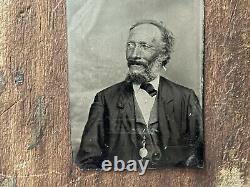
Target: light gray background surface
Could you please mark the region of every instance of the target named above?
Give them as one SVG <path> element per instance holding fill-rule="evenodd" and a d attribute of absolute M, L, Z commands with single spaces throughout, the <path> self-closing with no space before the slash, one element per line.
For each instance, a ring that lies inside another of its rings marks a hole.
<path fill-rule="evenodd" d="M 68 38 L 69 68 L 70 109 L 71 136 L 72 142 L 72 147 L 74 155 L 78 149 L 84 127 L 86 123 L 90 106 L 96 93 L 102 89 L 124 80 L 127 71 L 127 67 L 125 55 L 125 48 L 129 27 L 138 20 L 143 19 L 153 19 L 163 21 L 166 25 L 168 29 L 172 31 L 175 37 L 175 45 L 171 60 L 164 75 L 173 81 L 177 83 L 193 89 L 202 103 L 202 78 L 203 56 L 203 5 L 202 1 L 196 0 L 67 0 Z"/>

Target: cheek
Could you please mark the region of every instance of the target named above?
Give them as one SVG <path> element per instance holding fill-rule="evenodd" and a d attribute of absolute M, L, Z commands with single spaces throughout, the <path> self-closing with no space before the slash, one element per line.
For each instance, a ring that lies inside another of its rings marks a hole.
<path fill-rule="evenodd" d="M 149 52 L 144 54 L 144 58 L 148 60 L 148 61 L 152 61 L 156 59 L 158 57 L 158 53 L 153 52 Z"/>
<path fill-rule="evenodd" d="M 131 50 L 127 49 L 126 52 L 126 57 L 127 59 L 130 55 L 131 57 Z"/>

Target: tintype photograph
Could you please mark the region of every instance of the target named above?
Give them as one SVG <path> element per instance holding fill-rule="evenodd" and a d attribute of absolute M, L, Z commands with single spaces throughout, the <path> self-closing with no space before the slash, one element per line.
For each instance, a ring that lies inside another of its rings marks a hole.
<path fill-rule="evenodd" d="M 134 170 L 145 168 L 149 169 L 181 167 L 202 168 L 204 164 L 203 115 L 203 10 L 203 2 L 194 0 L 157 0 L 153 1 L 141 0 L 126 0 L 122 1 L 112 0 L 76 0 L 67 2 L 69 77 L 71 137 L 74 161 L 82 169 L 102 169 L 106 171 L 112 168 L 119 167 Z"/>

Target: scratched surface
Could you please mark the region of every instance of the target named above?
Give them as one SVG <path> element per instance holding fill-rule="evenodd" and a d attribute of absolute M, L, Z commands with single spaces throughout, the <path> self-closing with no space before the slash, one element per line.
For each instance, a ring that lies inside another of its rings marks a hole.
<path fill-rule="evenodd" d="M 65 0 L 49 0 L 39 1 L 25 0 L 21 1 L 15 0 L 1 0 L 0 5 L 0 113 L 0 186 L 12 187 L 19 186 L 53 186 L 178 186 L 192 186 L 198 187 L 209 186 L 233 187 L 250 186 L 250 168 L 249 159 L 250 137 L 249 126 L 250 122 L 249 111 L 250 70 L 249 53 L 250 44 L 249 1 L 213 0 L 205 2 L 205 101 L 205 122 L 206 164 L 203 170 L 177 169 L 150 171 L 140 178 L 137 173 L 89 172 L 80 172 L 72 163 L 70 141 L 70 134 L 68 109 L 67 56 L 66 21 L 66 11 Z"/>
<path fill-rule="evenodd" d="M 203 15 L 203 6 L 201 1 L 193 0 L 184 1 L 182 0 L 161 0 L 145 1 L 143 4 L 141 0 L 124 0 L 120 1 L 114 0 L 108 0 L 105 4 L 103 0 L 68 0 L 67 5 L 68 51 L 68 61 L 70 112 L 71 136 L 73 155 L 74 156 L 79 148 L 83 130 L 87 121 L 89 109 L 96 93 L 112 85 L 124 80 L 128 70 L 127 63 L 125 56 L 126 51 L 125 48 L 130 26 L 140 19 L 154 19 L 159 21 L 163 21 L 166 25 L 174 34 L 175 42 L 170 62 L 167 66 L 166 71 L 162 71 L 161 75 L 166 77 L 170 80 L 194 90 L 202 105 L 202 79 L 203 33 Z"/>

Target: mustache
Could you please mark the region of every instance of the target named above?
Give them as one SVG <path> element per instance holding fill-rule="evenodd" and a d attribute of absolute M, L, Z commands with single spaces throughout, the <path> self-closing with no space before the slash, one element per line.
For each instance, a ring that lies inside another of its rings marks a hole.
<path fill-rule="evenodd" d="M 147 62 L 145 60 L 141 59 L 135 60 L 137 59 L 128 59 L 128 66 L 133 65 L 141 65 L 145 67 L 147 67 Z"/>

